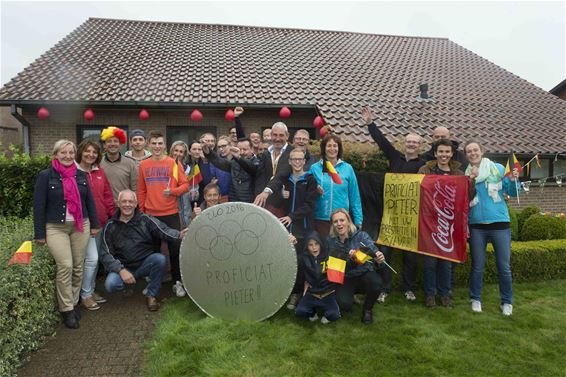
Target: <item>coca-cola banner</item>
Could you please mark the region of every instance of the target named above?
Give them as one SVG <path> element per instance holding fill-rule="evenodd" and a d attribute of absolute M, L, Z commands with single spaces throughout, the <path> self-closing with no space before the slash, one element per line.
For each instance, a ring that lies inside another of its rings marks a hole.
<path fill-rule="evenodd" d="M 388 173 L 385 177 L 383 214 L 379 237 L 376 243 L 400 249 L 429 255 L 457 262 L 466 262 L 466 249 L 468 210 L 469 206 L 468 191 L 470 183 L 468 177 L 462 176 L 407 174 L 400 174 Z"/>

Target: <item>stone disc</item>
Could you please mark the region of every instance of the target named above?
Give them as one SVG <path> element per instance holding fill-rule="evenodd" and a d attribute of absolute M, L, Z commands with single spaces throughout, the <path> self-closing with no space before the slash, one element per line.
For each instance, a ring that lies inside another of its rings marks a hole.
<path fill-rule="evenodd" d="M 180 266 L 183 283 L 191 299 L 209 316 L 229 320 L 241 320 L 260 321 L 270 317 L 281 308 L 289 296 L 294 285 L 297 272 L 297 262 L 295 250 L 288 240 L 288 232 L 275 216 L 263 208 L 251 204 L 239 202 L 231 202 L 216 205 L 205 210 L 191 222 L 188 233 L 182 241 L 180 255 Z"/>

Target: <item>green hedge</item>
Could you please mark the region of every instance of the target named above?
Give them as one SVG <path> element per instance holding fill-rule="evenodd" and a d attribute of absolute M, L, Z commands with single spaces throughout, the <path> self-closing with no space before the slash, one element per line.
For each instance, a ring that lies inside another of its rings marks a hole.
<path fill-rule="evenodd" d="M 0 376 L 15 376 L 17 369 L 26 358 L 30 351 L 38 349 L 43 342 L 44 336 L 49 334 L 59 317 L 56 311 L 54 279 L 55 273 L 55 264 L 46 247 L 33 246 L 32 260 L 30 265 L 7 265 L 8 261 L 24 240 L 30 239 L 33 233 L 33 226 L 30 216 L 24 219 L 14 218 L 0 218 L 0 370 Z"/>
<path fill-rule="evenodd" d="M 546 240 L 562 239 L 566 238 L 566 223 L 562 220 L 556 217 L 546 216 L 536 214 L 530 216 L 524 223 L 521 232 L 521 241 Z"/>
<path fill-rule="evenodd" d="M 31 214 L 32 208 L 33 191 L 37 174 L 42 170 L 47 168 L 50 163 L 51 157 L 44 155 L 31 157 L 28 155 L 15 151 L 14 156 L 9 159 L 3 155 L 0 155 L 0 204 L 0 216 L 4 217 L 13 216 L 23 218 Z"/>
<path fill-rule="evenodd" d="M 540 214 L 540 208 L 537 206 L 528 206 L 523 209 L 523 210 L 519 212 L 517 216 L 519 232 L 522 232 L 523 226 L 526 220 L 528 220 L 531 216 L 536 214 Z"/>

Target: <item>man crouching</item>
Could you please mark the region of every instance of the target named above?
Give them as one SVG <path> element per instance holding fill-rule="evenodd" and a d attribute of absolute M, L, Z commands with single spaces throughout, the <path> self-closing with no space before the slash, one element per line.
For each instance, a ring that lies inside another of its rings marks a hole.
<path fill-rule="evenodd" d="M 99 259 L 109 273 L 105 282 L 105 288 L 110 293 L 132 288 L 136 284 L 136 280 L 148 276 L 150 281 L 144 293 L 148 309 L 153 312 L 159 310 L 159 303 L 157 299 L 159 295 L 162 281 L 166 271 L 166 257 L 158 251 L 161 240 L 169 240 L 182 239 L 188 229 L 178 231 L 170 228 L 157 219 L 138 210 L 136 194 L 130 190 L 122 190 L 118 196 L 118 210 L 113 218 L 107 222 L 102 232 L 101 246 L 99 250 Z"/>

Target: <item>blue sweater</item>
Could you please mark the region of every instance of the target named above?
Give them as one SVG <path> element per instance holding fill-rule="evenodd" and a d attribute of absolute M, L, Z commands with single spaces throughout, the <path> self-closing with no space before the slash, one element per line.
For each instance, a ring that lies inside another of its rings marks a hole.
<path fill-rule="evenodd" d="M 361 225 L 363 221 L 363 215 L 359 190 L 356 176 L 353 168 L 349 163 L 339 160 L 335 167 L 336 171 L 342 180 L 342 185 L 335 184 L 330 176 L 322 171 L 322 160 L 312 165 L 309 171 L 315 178 L 318 185 L 322 187 L 324 192 L 322 196 L 319 196 L 315 204 L 314 219 L 329 221 L 332 213 L 335 209 L 343 208 L 352 213 L 354 224 Z"/>
<path fill-rule="evenodd" d="M 486 224 L 498 222 L 510 222 L 510 219 L 507 205 L 503 195 L 503 190 L 511 196 L 516 197 L 517 193 L 515 182 L 511 181 L 508 176 L 502 179 L 502 190 L 497 191 L 501 200 L 498 202 L 494 202 L 492 198 L 488 195 L 488 189 L 485 182 L 479 182 L 475 184 L 478 201 L 476 205 L 470 207 L 469 214 L 469 224 Z M 501 164 L 495 163 L 496 166 L 500 173 L 501 177 L 503 177 L 505 173 L 505 169 Z"/>

